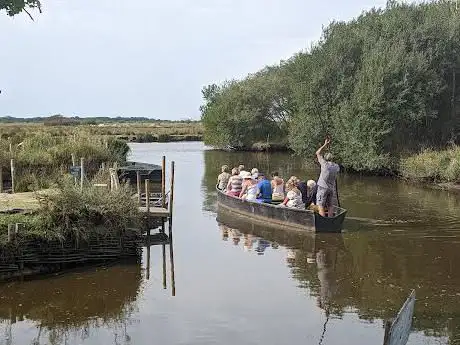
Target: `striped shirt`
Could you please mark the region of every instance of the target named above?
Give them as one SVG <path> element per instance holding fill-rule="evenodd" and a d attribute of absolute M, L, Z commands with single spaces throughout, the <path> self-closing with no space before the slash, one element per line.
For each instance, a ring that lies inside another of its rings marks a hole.
<path fill-rule="evenodd" d="M 242 188 L 242 184 L 243 180 L 240 176 L 236 175 L 234 175 L 230 177 L 229 182 L 231 187 L 230 191 L 233 192 L 241 192 Z"/>

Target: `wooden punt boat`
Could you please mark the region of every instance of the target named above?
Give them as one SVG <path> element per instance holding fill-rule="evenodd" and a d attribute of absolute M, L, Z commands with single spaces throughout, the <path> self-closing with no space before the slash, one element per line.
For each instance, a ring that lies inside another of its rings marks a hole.
<path fill-rule="evenodd" d="M 148 163 L 136 162 L 126 162 L 126 165 L 118 168 L 118 176 L 120 181 L 128 181 L 135 184 L 137 179 L 137 173 L 140 172 L 140 179 L 142 183 L 147 179 L 154 183 L 161 183 L 162 175 L 162 167 L 158 165 Z"/>
<path fill-rule="evenodd" d="M 341 233 L 343 224 L 347 210 L 339 207 L 334 207 L 335 217 L 322 217 L 316 212 L 309 210 L 297 209 L 279 206 L 266 203 L 260 203 L 247 201 L 227 194 L 220 190 L 216 186 L 217 194 L 218 207 L 225 209 L 239 215 L 250 218 L 251 221 L 259 223 L 262 225 L 290 230 L 311 231 L 319 233 Z"/>

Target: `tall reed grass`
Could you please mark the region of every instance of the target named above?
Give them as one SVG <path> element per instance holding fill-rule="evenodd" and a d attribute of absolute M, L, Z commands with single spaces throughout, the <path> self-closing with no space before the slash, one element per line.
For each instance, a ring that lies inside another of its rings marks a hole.
<path fill-rule="evenodd" d="M 31 191 L 44 188 L 48 188 L 55 184 L 69 169 L 72 164 L 72 154 L 74 155 L 79 166 L 81 157 L 85 159 L 85 170 L 89 177 L 96 173 L 102 163 L 123 163 L 126 159 L 129 149 L 127 143 L 116 139 L 109 139 L 95 138 L 82 133 L 61 137 L 57 137 L 45 132 L 38 132 L 22 138 L 18 137 L 5 139 L 0 137 L 0 166 L 3 172 L 4 179 L 10 178 L 10 160 L 14 158 L 15 166 L 15 191 Z"/>
<path fill-rule="evenodd" d="M 118 190 L 110 191 L 106 188 L 96 187 L 89 183 L 81 192 L 79 187 L 74 185 L 73 181 L 69 176 L 58 182 L 56 192 L 36 196 L 39 201 L 40 206 L 32 215 L 16 214 L 0 216 L 0 244 L 6 244 L 8 224 L 21 223 L 21 238 L 35 238 L 46 241 L 76 239 L 87 239 L 96 234 L 100 236 L 119 234 L 128 227 L 139 225 L 142 217 L 138 210 L 136 202 L 131 196 L 131 191 L 128 186 L 121 186 Z"/>
<path fill-rule="evenodd" d="M 440 151 L 426 150 L 420 153 L 401 160 L 400 168 L 400 172 L 403 177 L 414 180 L 436 182 L 447 182 L 460 183 L 460 147 L 455 146 L 448 149 Z"/>

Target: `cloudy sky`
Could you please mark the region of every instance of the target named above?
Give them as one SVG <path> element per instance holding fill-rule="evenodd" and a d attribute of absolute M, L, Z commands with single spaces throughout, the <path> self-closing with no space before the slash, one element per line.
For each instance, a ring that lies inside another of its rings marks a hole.
<path fill-rule="evenodd" d="M 320 37 L 322 26 L 334 20 L 346 20 L 358 15 L 364 10 L 385 5 L 386 0 L 330 0 L 326 1 L 288 0 L 138 0 L 134 1 L 108 0 L 42 0 L 44 14 L 34 14 L 35 21 L 31 21 L 24 13 L 10 19 L 4 12 L 0 14 L 0 115 L 27 117 L 57 114 L 85 116 L 142 116 L 165 119 L 199 118 L 198 108 L 201 103 L 201 89 L 204 85 L 246 75 L 267 65 L 276 63 L 307 47 Z"/>

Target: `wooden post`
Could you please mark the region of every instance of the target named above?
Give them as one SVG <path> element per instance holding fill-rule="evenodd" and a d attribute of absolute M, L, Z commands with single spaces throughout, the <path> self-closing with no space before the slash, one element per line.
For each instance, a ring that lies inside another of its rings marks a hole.
<path fill-rule="evenodd" d="M 14 159 L 11 159 L 11 183 L 12 193 L 15 193 L 15 170 Z"/>
<path fill-rule="evenodd" d="M 173 244 L 172 225 L 172 216 L 169 221 L 169 239 L 170 259 L 171 278 L 172 296 L 175 296 L 175 274 L 174 259 Z"/>
<path fill-rule="evenodd" d="M 80 189 L 83 190 L 84 178 L 84 160 L 83 156 L 80 160 Z"/>
<path fill-rule="evenodd" d="M 145 182 L 145 196 L 146 208 L 147 216 L 149 216 L 150 205 L 149 198 L 149 179 L 146 179 Z"/>
<path fill-rule="evenodd" d="M 162 250 L 163 268 L 163 288 L 166 289 L 167 287 L 166 270 L 166 259 L 165 244 L 162 244 Z"/>
<path fill-rule="evenodd" d="M 3 193 L 3 168 L 0 164 L 0 193 Z"/>
<path fill-rule="evenodd" d="M 75 154 L 72 153 L 71 156 L 72 162 L 72 166 L 75 167 L 76 165 L 76 161 Z M 78 177 L 74 176 L 74 183 L 76 187 L 77 184 L 77 178 Z"/>
<path fill-rule="evenodd" d="M 14 225 L 12 224 L 8 224 L 8 228 L 7 239 L 8 242 L 11 242 L 12 238 L 13 228 Z"/>
<path fill-rule="evenodd" d="M 149 280 L 150 276 L 150 236 L 148 236 L 147 245 L 147 256 L 146 271 L 146 279 Z M 148 232 L 150 233 L 150 229 Z"/>
<path fill-rule="evenodd" d="M 162 158 L 162 179 L 161 186 L 162 204 L 162 208 L 166 208 L 166 200 L 165 181 L 166 177 L 165 176 L 166 163 L 166 159 L 164 155 Z"/>
<path fill-rule="evenodd" d="M 140 207 L 141 203 L 141 182 L 140 171 L 137 171 L 136 174 L 137 191 L 138 197 L 138 204 Z"/>
<path fill-rule="evenodd" d="M 175 163 L 173 160 L 171 163 L 171 170 L 170 195 L 169 206 L 170 224 L 172 221 L 173 210 L 174 192 L 174 186 L 175 168 Z"/>
<path fill-rule="evenodd" d="M 118 169 L 118 163 L 116 162 L 113 163 L 112 176 L 114 189 L 118 189 L 119 187 Z"/>
<path fill-rule="evenodd" d="M 172 296 L 175 296 L 175 271 L 174 264 L 173 241 L 173 234 L 172 232 L 173 214 L 174 188 L 175 165 L 175 161 L 171 161 L 171 184 L 170 188 L 169 217 L 169 236 L 170 258 L 171 280 L 172 292 Z"/>

